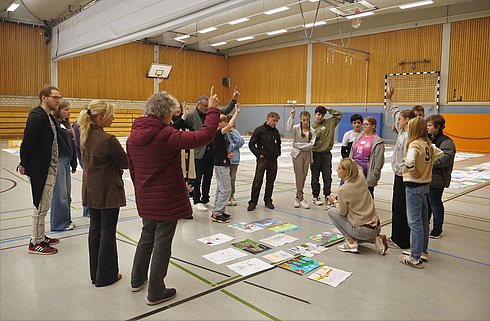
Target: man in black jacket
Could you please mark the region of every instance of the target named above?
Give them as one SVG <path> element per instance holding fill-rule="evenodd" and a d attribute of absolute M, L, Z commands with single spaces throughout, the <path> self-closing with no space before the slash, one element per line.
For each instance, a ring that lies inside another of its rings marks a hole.
<path fill-rule="evenodd" d="M 20 151 L 20 156 L 21 160 L 18 169 L 22 175 L 26 175 L 30 178 L 34 209 L 33 213 L 32 234 L 28 249 L 28 253 L 46 255 L 55 254 L 59 251 L 50 245 L 59 243 L 59 239 L 55 238 L 50 238 L 45 235 L 45 218 L 48 210 L 50 209 L 53 189 L 55 181 L 58 162 L 58 131 L 57 124 L 51 112 L 56 110 L 62 98 L 59 89 L 55 87 L 48 86 L 43 88 L 39 93 L 40 104 L 41 105 L 31 110 L 28 116 Z"/>
<path fill-rule="evenodd" d="M 252 211 L 256 208 L 262 184 L 265 171 L 267 171 L 266 178 L 266 185 L 264 199 L 266 207 L 273 209 L 272 196 L 274 184 L 277 174 L 277 159 L 281 153 L 281 143 L 280 134 L 276 127 L 277 124 L 280 118 L 279 114 L 275 112 L 270 112 L 267 116 L 267 121 L 262 125 L 255 129 L 249 142 L 249 148 L 256 157 L 257 159 L 255 174 L 252 186 L 251 197 L 247 210 Z"/>

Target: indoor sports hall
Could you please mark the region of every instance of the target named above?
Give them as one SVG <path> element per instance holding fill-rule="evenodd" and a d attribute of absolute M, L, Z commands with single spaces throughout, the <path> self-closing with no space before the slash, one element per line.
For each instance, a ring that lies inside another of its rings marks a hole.
<path fill-rule="evenodd" d="M 490 313 L 488 305 L 490 269 L 490 95 L 490 57 L 490 2 L 482 0 L 465 1 L 445 0 L 421 1 L 399 0 L 228 0 L 151 1 L 81 0 L 0 0 L 0 266 L 0 320 L 487 320 Z M 199 96 L 208 95 L 212 85 L 219 98 L 219 107 L 224 109 L 237 90 L 240 109 L 236 128 L 244 139 L 236 181 L 236 206 L 226 206 L 231 221 L 221 224 L 210 220 L 217 186 L 213 176 L 207 211 L 193 209 L 193 219 L 179 219 L 172 245 L 172 256 L 164 284 L 177 290 L 176 298 L 154 305 L 147 305 L 147 286 L 135 293 L 130 283 L 133 260 L 143 224 L 137 210 L 135 189 L 128 169 L 122 175 L 127 205 L 119 210 L 116 234 L 120 280 L 108 286 L 94 287 L 90 278 L 88 237 L 91 218 L 82 215 L 82 167 L 71 174 L 71 217 L 74 227 L 63 231 L 51 231 L 49 212 L 46 218 L 46 236 L 60 239 L 55 256 L 30 254 L 28 248 L 32 232 L 33 202 L 29 178 L 17 172 L 23 135 L 30 110 L 39 105 L 39 90 L 52 84 L 70 104 L 72 123 L 94 98 L 109 101 L 117 106 L 112 125 L 104 130 L 116 136 L 124 150 L 135 119 L 142 116 L 149 95 L 167 90 L 192 112 Z M 336 171 L 341 159 L 342 134 L 351 129 L 351 115 L 373 116 L 377 121 L 376 133 L 384 140 L 384 165 L 373 197 L 382 235 L 391 236 L 394 173 L 391 165 L 397 139 L 390 104 L 406 109 L 422 104 L 426 116 L 442 115 L 446 122 L 444 132 L 457 146 L 450 184 L 442 196 L 445 212 L 443 237 L 429 239 L 428 257 L 422 270 L 399 263 L 400 249 L 390 248 L 381 256 L 375 244 L 361 243 L 356 254 L 337 250 L 345 240 L 330 219 L 326 206 L 312 203 L 311 172 L 307 174 L 304 193 L 310 208 L 294 207 L 296 188 L 291 152 L 294 146 L 293 135 L 286 129 L 291 110 L 313 112 L 320 104 L 343 113 L 335 132 L 332 153 L 332 192 L 337 194 L 341 183 Z M 257 159 L 248 147 L 253 131 L 265 122 L 270 111 L 281 116 L 276 127 L 281 135 L 281 151 L 272 199 L 275 208 L 265 207 L 262 190 L 255 211 L 248 210 Z M 242 246 L 249 240 L 260 243 L 260 248 Z M 389 100 L 391 87 L 396 90 Z"/>

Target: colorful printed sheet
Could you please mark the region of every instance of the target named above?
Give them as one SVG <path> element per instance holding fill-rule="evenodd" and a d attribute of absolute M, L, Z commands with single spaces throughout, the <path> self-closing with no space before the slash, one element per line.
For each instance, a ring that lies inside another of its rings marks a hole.
<path fill-rule="evenodd" d="M 239 222 L 241 223 L 231 224 L 227 226 L 230 227 L 237 229 L 246 233 L 252 233 L 263 229 L 263 228 L 252 223 L 251 223 Z"/>
<path fill-rule="evenodd" d="M 274 263 L 280 262 L 285 260 L 294 258 L 294 255 L 291 254 L 282 250 L 267 255 L 265 255 L 262 257 Z"/>
<path fill-rule="evenodd" d="M 278 265 L 279 266 L 283 268 L 294 272 L 298 274 L 303 275 L 308 273 L 316 269 L 322 265 L 323 265 L 323 263 L 313 259 L 307 258 L 301 255 L 299 256 L 294 258 L 283 263 Z"/>
<path fill-rule="evenodd" d="M 261 220 L 252 222 L 251 224 L 253 224 L 259 227 L 264 228 L 268 228 L 282 223 L 283 222 L 277 219 L 266 218 L 266 219 Z"/>
<path fill-rule="evenodd" d="M 236 238 L 226 235 L 222 233 L 219 233 L 217 234 L 206 237 L 198 239 L 198 241 L 208 245 L 213 246 L 228 242 Z"/>
<path fill-rule="evenodd" d="M 294 241 L 298 240 L 297 238 L 284 234 L 277 234 L 270 237 L 262 239 L 260 241 L 274 247 L 278 247 L 288 243 L 294 242 Z"/>
<path fill-rule="evenodd" d="M 243 276 L 251 275 L 252 274 L 265 270 L 273 268 L 274 266 L 257 258 L 253 258 L 248 260 L 229 265 L 227 265 L 228 268 L 237 273 Z"/>
<path fill-rule="evenodd" d="M 220 264 L 228 262 L 248 255 L 248 254 L 233 248 L 229 248 L 204 255 L 203 256 L 204 258 L 214 263 L 219 265 Z"/>
<path fill-rule="evenodd" d="M 250 253 L 255 254 L 271 249 L 271 248 L 263 244 L 261 244 L 252 240 L 248 239 L 239 242 L 233 243 L 232 244 L 232 245 L 239 249 L 246 251 Z"/>
<path fill-rule="evenodd" d="M 322 253 L 322 252 L 327 250 L 328 248 L 312 243 L 307 242 L 294 247 L 289 249 L 289 251 L 296 254 L 300 254 L 306 257 L 312 257 L 315 255 Z"/>
<path fill-rule="evenodd" d="M 308 278 L 331 286 L 336 287 L 350 276 L 353 272 L 348 272 L 338 269 L 327 266 L 324 266 L 312 273 Z"/>
<path fill-rule="evenodd" d="M 290 223 L 281 223 L 283 224 L 276 225 L 272 227 L 269 227 L 268 229 L 277 233 L 283 233 L 295 230 L 300 228 L 300 227 Z"/>
<path fill-rule="evenodd" d="M 330 232 L 322 232 L 315 234 L 306 237 L 313 241 L 320 242 L 323 246 L 328 245 L 344 238 L 343 235 Z"/>

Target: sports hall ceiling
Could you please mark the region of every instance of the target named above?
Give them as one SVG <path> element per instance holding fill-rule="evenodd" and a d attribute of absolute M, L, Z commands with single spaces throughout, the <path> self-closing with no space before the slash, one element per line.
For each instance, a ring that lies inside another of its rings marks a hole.
<path fill-rule="evenodd" d="M 326 40 L 337 38 L 342 33 L 343 37 L 379 31 L 403 25 L 407 27 L 449 21 L 463 17 L 490 16 L 490 0 L 433 0 L 432 4 L 409 9 L 402 9 L 398 6 L 414 3 L 421 0 L 251 0 L 244 5 L 207 17 L 156 36 L 140 39 L 147 42 L 178 47 L 186 46 L 187 48 L 233 55 L 287 45 L 306 43 L 310 38 Z M 0 20 L 17 21 L 26 23 L 54 25 L 74 15 L 85 6 L 96 5 L 98 0 L 0 0 Z M 353 19 L 344 16 L 355 14 L 356 8 L 361 13 L 369 11 L 374 15 L 362 17 L 358 28 L 353 27 Z M 12 3 L 17 3 L 21 6 L 13 12 L 6 12 L 7 7 Z M 286 10 L 270 14 L 264 12 L 282 7 Z M 275 35 L 267 34 L 281 29 L 283 32 Z M 213 27 L 217 29 L 204 33 L 202 30 Z M 185 39 L 175 40 L 181 35 Z M 238 22 L 242 18 L 247 21 Z"/>

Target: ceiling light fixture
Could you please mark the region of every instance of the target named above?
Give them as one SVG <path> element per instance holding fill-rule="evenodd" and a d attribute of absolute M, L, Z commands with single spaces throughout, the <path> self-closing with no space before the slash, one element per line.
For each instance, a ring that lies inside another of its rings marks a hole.
<path fill-rule="evenodd" d="M 218 42 L 210 45 L 214 47 L 224 45 L 228 43 L 224 41 L 220 42 Z"/>
<path fill-rule="evenodd" d="M 353 19 L 362 17 L 374 15 L 374 12 L 370 11 L 366 11 L 368 12 L 365 12 L 358 14 L 346 16 L 345 18 L 349 19 Z"/>
<path fill-rule="evenodd" d="M 284 33 L 288 32 L 287 31 L 286 29 L 281 29 L 277 30 L 265 33 L 268 35 L 274 35 Z"/>
<path fill-rule="evenodd" d="M 244 37 L 238 38 L 235 40 L 239 41 L 242 41 L 251 40 L 255 38 L 254 36 L 246 36 Z"/>
<path fill-rule="evenodd" d="M 233 25 L 248 21 L 251 20 L 247 17 L 243 17 L 243 18 L 238 19 L 228 22 L 229 25 Z"/>
<path fill-rule="evenodd" d="M 362 4 L 366 7 L 371 8 L 373 9 L 376 8 L 375 6 L 371 4 L 368 1 L 362 0 L 358 2 Z"/>
<path fill-rule="evenodd" d="M 432 4 L 434 2 L 431 0 L 427 0 L 425 1 L 420 1 L 406 4 L 402 5 L 399 6 L 400 9 L 406 9 L 421 6 Z"/>
<path fill-rule="evenodd" d="M 12 3 L 7 9 L 8 12 L 12 12 L 16 10 L 20 5 L 15 3 Z"/>
<path fill-rule="evenodd" d="M 309 2 L 319 2 L 321 0 L 309 0 Z"/>
<path fill-rule="evenodd" d="M 329 10 L 339 15 L 343 15 L 344 13 L 336 8 L 329 8 Z"/>
<path fill-rule="evenodd" d="M 286 6 L 281 6 L 283 7 L 280 7 L 266 11 L 265 10 L 264 14 L 269 15 L 277 13 L 284 11 L 291 9 L 290 8 Z"/>
<path fill-rule="evenodd" d="M 184 41 L 186 39 L 190 38 L 190 35 L 180 35 L 182 36 L 175 37 L 174 40 L 180 41 Z"/>
<path fill-rule="evenodd" d="M 314 26 L 318 26 L 327 24 L 327 22 L 325 21 L 318 21 L 314 23 L 309 23 L 304 25 L 305 28 L 310 28 Z"/>
<path fill-rule="evenodd" d="M 215 27 L 208 27 L 210 28 L 206 28 L 199 31 L 198 32 L 202 34 L 217 30 L 217 28 Z"/>

